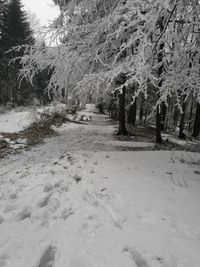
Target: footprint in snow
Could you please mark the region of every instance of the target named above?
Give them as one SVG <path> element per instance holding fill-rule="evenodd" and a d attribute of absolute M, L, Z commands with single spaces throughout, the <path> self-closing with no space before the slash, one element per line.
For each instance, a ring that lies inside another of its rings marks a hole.
<path fill-rule="evenodd" d="M 174 256 L 169 254 L 167 254 L 161 257 L 157 257 L 156 259 L 162 264 L 162 267 L 177 267 L 177 265 L 176 260 Z"/>
<path fill-rule="evenodd" d="M 4 267 L 8 266 L 10 262 L 9 263 L 9 259 L 7 255 L 5 254 L 4 254 L 0 256 L 0 267 Z"/>
<path fill-rule="evenodd" d="M 81 232 L 85 234 L 90 234 L 88 235 L 94 236 L 97 232 L 98 230 L 102 225 L 99 219 L 98 215 L 92 214 L 88 216 L 86 221 L 82 224 L 81 228 Z"/>
<path fill-rule="evenodd" d="M 96 194 L 91 193 L 86 190 L 83 195 L 83 200 L 87 201 L 88 203 L 94 207 L 99 207 L 105 211 L 109 216 L 111 221 L 114 225 L 116 227 L 120 229 L 124 228 L 122 227 L 123 223 L 126 222 L 127 219 L 120 213 L 116 211 L 113 207 L 108 204 L 104 203 L 105 202 L 100 199 L 96 199 L 98 198 L 94 195 Z"/>
<path fill-rule="evenodd" d="M 23 220 L 31 217 L 32 211 L 31 207 L 27 206 L 23 207 L 21 211 L 16 215 L 16 219 L 17 221 L 21 221 Z"/>
<path fill-rule="evenodd" d="M 50 211 L 54 213 L 57 211 L 60 206 L 60 202 L 57 198 L 53 197 L 55 198 L 51 198 L 48 202 L 48 206 L 47 206 Z"/>
<path fill-rule="evenodd" d="M 42 210 L 36 211 L 32 214 L 30 220 L 31 218 L 31 222 L 39 222 L 39 226 L 46 227 L 50 226 L 49 225 L 50 220 L 51 216 L 50 212 L 48 211 L 50 210 L 44 209 L 46 210 Z"/>
<path fill-rule="evenodd" d="M 64 208 L 61 212 L 61 217 L 64 221 L 65 220 L 72 215 L 74 215 L 75 212 L 72 207 L 68 207 L 70 208 Z"/>
<path fill-rule="evenodd" d="M 4 213 L 9 213 L 17 209 L 18 207 L 19 206 L 15 204 L 11 204 L 7 203 L 4 209 Z"/>
<path fill-rule="evenodd" d="M 0 215 L 0 224 L 3 224 L 4 221 L 4 217 Z M 1 265 L 0 264 L 0 266 L 1 266 Z"/>
<path fill-rule="evenodd" d="M 54 246 L 51 245 L 47 247 L 41 257 L 38 267 L 53 267 L 55 262 L 55 257 L 57 250 L 58 249 Z"/>
<path fill-rule="evenodd" d="M 150 267 L 150 266 L 146 261 L 142 255 L 136 250 L 130 247 L 125 247 L 123 250 L 123 252 L 128 252 L 130 255 L 132 259 L 136 265 L 138 267 Z"/>
<path fill-rule="evenodd" d="M 90 193 L 86 190 L 83 194 L 82 199 L 83 197 L 83 200 L 87 202 L 94 207 L 96 207 L 100 204 L 99 203 L 94 194 Z"/>
<path fill-rule="evenodd" d="M 52 192 L 47 195 L 43 197 L 37 201 L 37 206 L 39 207 L 43 207 L 47 206 L 50 199 L 52 195 Z"/>
<path fill-rule="evenodd" d="M 47 193 L 53 190 L 54 187 L 53 186 L 51 183 L 46 183 L 48 184 L 45 184 L 43 191 Z"/>

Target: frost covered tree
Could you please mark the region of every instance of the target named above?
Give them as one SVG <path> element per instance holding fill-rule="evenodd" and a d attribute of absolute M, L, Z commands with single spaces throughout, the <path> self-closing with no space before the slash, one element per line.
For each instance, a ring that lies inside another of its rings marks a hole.
<path fill-rule="evenodd" d="M 20 73 L 20 77 L 33 81 L 34 75 L 47 66 L 52 72 L 47 88 L 48 92 L 61 93 L 65 89 L 86 98 L 92 92 L 97 96 L 102 90 L 102 84 L 104 92 L 115 89 L 119 91 L 119 95 L 123 96 L 125 88 L 137 82 L 138 86 L 134 93 L 133 99 L 142 93 L 147 98 L 150 86 L 155 88 L 157 99 L 155 108 L 156 114 L 156 138 L 157 142 L 162 142 L 161 133 L 161 111 L 163 106 L 168 108 L 168 100 L 173 97 L 178 108 L 182 111 L 182 102 L 186 101 L 192 93 L 196 100 L 200 102 L 199 52 L 200 4 L 198 0 L 97 0 L 92 1 L 86 0 L 54 0 L 56 4 L 60 6 L 60 15 L 42 34 L 49 39 L 49 46 L 42 50 L 36 46 L 26 47 L 26 55 L 21 58 L 22 69 Z M 125 83 L 116 85 L 113 81 L 123 73 L 127 76 Z"/>

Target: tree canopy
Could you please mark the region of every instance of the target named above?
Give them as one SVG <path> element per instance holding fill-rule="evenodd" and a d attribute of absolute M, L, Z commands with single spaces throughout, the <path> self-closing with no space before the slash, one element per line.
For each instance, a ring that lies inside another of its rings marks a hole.
<path fill-rule="evenodd" d="M 105 90 L 111 88 L 114 79 L 122 72 L 126 73 L 128 78 L 125 85 L 129 85 L 136 81 L 139 85 L 136 95 L 142 92 L 147 95 L 149 82 L 158 90 L 158 103 L 166 102 L 168 97 L 175 95 L 178 106 L 182 95 L 187 96 L 192 93 L 200 102 L 199 81 L 199 53 L 200 5 L 198 0 L 170 0 L 166 1 L 160 0 L 151 1 L 143 0 L 120 0 L 100 1 L 76 0 L 63 1 L 53 1 L 59 5 L 61 10 L 59 18 L 48 27 L 48 38 L 52 37 L 54 46 L 42 50 L 35 46 L 26 49 L 26 55 L 21 59 L 24 67 L 21 72 L 21 76 L 31 80 L 37 71 L 48 66 L 53 72 L 47 88 L 50 91 L 58 92 L 67 87 L 75 88 L 82 93 L 102 86 L 102 81 L 106 84 Z M 162 74 L 158 74 L 161 65 L 163 69 Z M 163 81 L 161 86 L 160 79 Z"/>

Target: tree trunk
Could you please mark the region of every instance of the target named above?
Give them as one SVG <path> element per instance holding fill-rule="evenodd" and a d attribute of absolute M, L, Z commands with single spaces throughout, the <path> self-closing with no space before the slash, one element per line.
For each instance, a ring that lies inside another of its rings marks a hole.
<path fill-rule="evenodd" d="M 118 116 L 119 122 L 118 135 L 127 135 L 128 133 L 126 129 L 125 120 L 125 94 L 126 88 L 127 87 L 123 86 L 122 91 L 123 92 L 119 94 L 119 112 Z"/>
<path fill-rule="evenodd" d="M 183 131 L 184 130 L 185 120 L 186 103 L 184 100 L 182 107 L 183 114 L 182 112 L 181 117 L 181 119 L 179 127 L 180 131 L 179 129 L 179 137 L 180 139 L 184 139 L 186 136 Z"/>
<path fill-rule="evenodd" d="M 160 107 L 157 106 L 156 115 L 156 142 L 158 143 L 162 143 L 161 131 L 162 129 L 161 119 L 162 119 L 160 108 Z M 162 77 L 160 76 L 162 75 L 164 70 L 163 69 L 163 62 L 162 64 L 163 58 L 163 54 L 164 46 L 165 46 L 164 42 L 162 42 L 159 47 L 158 59 L 158 63 L 160 63 L 161 64 L 158 69 L 158 77 Z M 160 32 L 162 32 L 164 28 L 164 18 L 161 18 L 160 22 L 159 23 Z M 163 82 L 162 79 L 161 79 L 158 84 L 158 87 L 161 87 Z M 159 98 L 159 95 L 158 96 Z"/>
<path fill-rule="evenodd" d="M 196 112 L 195 119 L 194 123 L 193 132 L 192 136 L 196 138 L 198 135 L 200 131 L 200 103 L 197 103 Z"/>
<path fill-rule="evenodd" d="M 17 94 L 16 89 L 14 86 L 12 89 L 12 107 L 14 108 L 17 102 Z"/>
<path fill-rule="evenodd" d="M 158 143 L 162 143 L 161 130 L 161 113 L 159 107 L 157 107 L 156 114 L 156 142 Z"/>
<path fill-rule="evenodd" d="M 161 108 L 161 130 L 164 131 L 166 127 L 165 128 L 166 125 L 166 121 L 167 107 L 165 103 L 162 103 Z"/>
<path fill-rule="evenodd" d="M 192 120 L 193 114 L 193 100 L 192 98 L 190 109 L 190 114 L 189 119 L 188 130 L 191 131 Z"/>
<path fill-rule="evenodd" d="M 137 99 L 135 98 L 134 104 L 133 102 L 130 106 L 128 120 L 129 124 L 133 125 L 134 126 L 135 126 L 136 120 L 137 103 Z"/>
<path fill-rule="evenodd" d="M 179 115 L 179 111 L 177 107 L 174 108 L 173 117 L 173 126 L 176 127 L 178 123 Z"/>
<path fill-rule="evenodd" d="M 143 105 L 144 107 L 144 98 L 142 95 L 140 106 L 139 115 L 140 125 L 142 125 L 142 123 L 144 112 Z"/>

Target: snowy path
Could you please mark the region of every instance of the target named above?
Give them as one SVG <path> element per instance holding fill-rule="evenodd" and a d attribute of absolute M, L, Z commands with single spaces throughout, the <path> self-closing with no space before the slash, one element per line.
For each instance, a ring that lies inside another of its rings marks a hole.
<path fill-rule="evenodd" d="M 90 126 L 66 124 L 59 129 L 61 135 L 46 140 L 44 144 L 17 155 L 13 155 L 0 161 L 0 267 L 8 266 L 17 267 L 123 267 L 200 267 L 200 262 L 199 250 L 200 246 L 200 167 L 200 154 L 194 153 L 163 151 L 133 152 L 111 151 L 113 147 L 106 147 L 106 141 L 112 141 L 111 133 L 114 129 L 105 116 L 93 114 L 93 120 Z"/>

